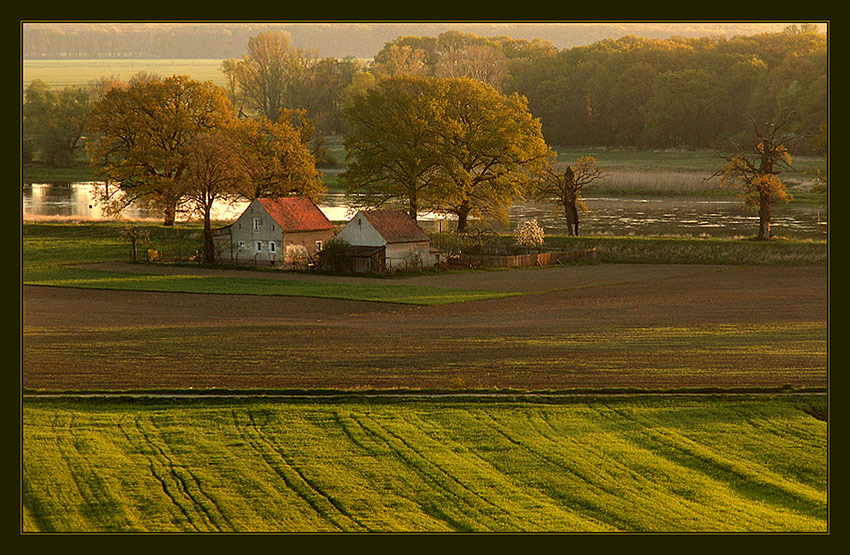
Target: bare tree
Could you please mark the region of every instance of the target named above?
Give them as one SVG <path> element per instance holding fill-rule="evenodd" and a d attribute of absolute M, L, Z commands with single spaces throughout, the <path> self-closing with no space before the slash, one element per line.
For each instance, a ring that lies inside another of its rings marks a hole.
<path fill-rule="evenodd" d="M 586 212 L 587 208 L 582 199 L 582 193 L 584 189 L 603 177 L 601 170 L 596 165 L 596 160 L 588 155 L 578 159 L 576 163 L 560 172 L 551 166 L 534 192 L 534 196 L 543 200 L 554 202 L 563 208 L 568 227 L 568 235 L 573 236 L 579 236 L 579 211 Z"/>
<path fill-rule="evenodd" d="M 741 197 L 747 205 L 758 209 L 759 219 L 759 230 L 756 240 L 766 240 L 773 237 L 771 226 L 771 206 L 778 202 L 788 202 L 791 198 L 786 189 L 785 185 L 778 176 L 784 168 L 791 169 L 791 158 L 786 146 L 793 136 L 779 133 L 789 122 L 793 114 L 789 112 L 780 123 L 765 122 L 760 125 L 753 119 L 754 140 L 749 145 L 737 145 L 736 153 L 728 157 L 726 166 L 708 178 L 721 176 L 721 186 L 742 187 Z"/>

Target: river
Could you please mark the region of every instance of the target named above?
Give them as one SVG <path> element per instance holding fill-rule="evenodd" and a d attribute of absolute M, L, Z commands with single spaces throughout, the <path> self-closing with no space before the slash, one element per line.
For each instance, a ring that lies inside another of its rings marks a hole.
<path fill-rule="evenodd" d="M 660 235 L 731 237 L 755 235 L 758 228 L 758 214 L 735 199 L 713 199 L 682 197 L 655 197 L 642 199 L 598 197 L 585 198 L 588 212 L 580 216 L 580 230 L 583 235 Z M 23 186 L 23 215 L 25 219 L 68 219 L 95 220 L 104 218 L 101 208 L 91 199 L 92 183 L 34 183 Z M 827 208 L 822 205 L 775 205 L 771 221 L 775 235 L 799 239 L 825 239 L 827 235 Z M 523 219 L 536 218 L 547 234 L 567 234 L 564 214 L 553 205 L 539 202 L 526 202 L 515 205 L 510 212 L 510 226 L 514 226 Z M 330 220 L 339 221 L 350 219 L 353 214 L 345 196 L 340 193 L 329 193 L 319 206 Z M 426 230 L 451 228 L 451 221 L 432 214 L 422 214 L 421 219 Z M 213 217 L 219 220 L 235 219 L 247 204 L 243 202 L 228 207 L 220 206 Z M 132 207 L 122 215 L 127 219 L 159 219 L 159 215 Z M 502 226 L 494 225 L 498 231 L 507 231 Z"/>

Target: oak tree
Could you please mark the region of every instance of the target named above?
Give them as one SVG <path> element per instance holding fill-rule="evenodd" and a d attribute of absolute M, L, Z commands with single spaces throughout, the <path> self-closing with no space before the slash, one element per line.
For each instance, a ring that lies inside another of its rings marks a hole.
<path fill-rule="evenodd" d="M 211 224 L 214 204 L 218 202 L 231 202 L 237 199 L 250 178 L 248 168 L 244 166 L 239 155 L 239 146 L 233 138 L 221 132 L 200 134 L 190 139 L 183 148 L 183 155 L 185 167 L 182 179 L 185 202 L 192 211 L 200 216 L 203 222 L 203 263 L 215 263 L 216 257 Z"/>
<path fill-rule="evenodd" d="M 292 194 L 306 195 L 316 202 L 320 201 L 326 191 L 316 167 L 314 158 L 307 147 L 304 134 L 289 123 L 289 116 L 274 122 L 264 117 L 254 119 L 239 120 L 231 123 L 228 130 L 238 146 L 240 162 L 247 171 L 249 178 L 241 187 L 241 195 L 250 200 L 262 197 L 286 196 Z"/>
<path fill-rule="evenodd" d="M 214 131 L 233 118 L 232 107 L 220 88 L 210 82 L 197 82 L 185 76 L 174 76 L 163 79 L 153 76 L 134 80 L 125 88 L 114 88 L 105 93 L 92 109 L 87 122 L 88 142 L 86 146 L 93 171 L 103 182 L 98 191 L 98 199 L 109 212 L 117 213 L 131 203 L 162 209 L 164 216 L 164 225 L 173 226 L 177 209 L 184 196 L 185 146 L 194 136 Z"/>
<path fill-rule="evenodd" d="M 379 81 L 376 86 L 354 97 L 352 105 L 345 112 L 350 129 L 345 139 L 348 166 L 341 176 L 348 184 L 347 192 L 355 205 L 363 207 L 379 207 L 394 203 L 404 204 L 410 216 L 415 220 L 419 211 L 431 207 L 429 203 L 439 157 L 434 136 L 438 106 L 438 84 L 436 80 L 400 75 Z"/>
<path fill-rule="evenodd" d="M 500 94 L 492 86 L 466 78 L 442 80 L 439 101 L 441 109 L 433 129 L 439 160 L 438 180 L 433 194 L 433 204 L 443 211 L 458 216 L 458 232 L 465 232 L 470 217 L 494 219 L 506 224 L 509 209 L 515 200 L 523 198 L 548 164 L 553 154 L 542 137 L 540 122 L 529 112 L 526 99 L 515 94 L 508 96 Z"/>

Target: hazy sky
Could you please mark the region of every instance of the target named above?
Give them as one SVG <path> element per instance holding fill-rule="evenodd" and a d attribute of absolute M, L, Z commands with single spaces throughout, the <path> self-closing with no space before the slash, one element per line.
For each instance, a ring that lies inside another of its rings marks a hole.
<path fill-rule="evenodd" d="M 430 22 L 413 21 L 409 22 L 320 22 L 279 23 L 275 22 L 193 22 L 161 23 L 125 22 L 81 23 L 36 21 L 23 24 L 24 35 L 30 29 L 49 27 L 58 28 L 70 34 L 80 30 L 96 28 L 105 31 L 159 29 L 176 25 L 184 32 L 193 27 L 222 25 L 231 26 L 243 25 L 248 28 L 273 27 L 289 32 L 296 46 L 303 49 L 318 50 L 321 56 L 346 57 L 372 57 L 389 41 L 402 35 L 436 36 L 450 28 L 482 36 L 508 36 L 515 39 L 532 40 L 536 38 L 550 41 L 561 49 L 590 44 L 606 38 L 617 38 L 627 35 L 635 35 L 651 38 L 666 38 L 676 35 L 685 37 L 750 35 L 759 33 L 779 31 L 796 22 L 771 22 L 767 23 L 718 21 L 670 22 L 636 22 L 622 21 L 564 22 L 542 21 L 530 22 L 486 21 L 476 23 Z M 826 33 L 827 24 L 819 23 L 821 30 Z"/>

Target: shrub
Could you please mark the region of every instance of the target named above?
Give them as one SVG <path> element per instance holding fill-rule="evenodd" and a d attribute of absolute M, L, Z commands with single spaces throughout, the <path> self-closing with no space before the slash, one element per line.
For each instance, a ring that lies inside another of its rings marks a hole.
<path fill-rule="evenodd" d="M 518 225 L 514 232 L 514 236 L 518 244 L 525 247 L 534 248 L 542 246 L 544 242 L 544 231 L 538 224 L 536 219 L 525 220 Z"/>
<path fill-rule="evenodd" d="M 348 242 L 335 238 L 330 241 L 324 246 L 323 250 L 318 253 L 319 267 L 324 271 L 343 273 L 353 271 L 353 262 Z"/>

